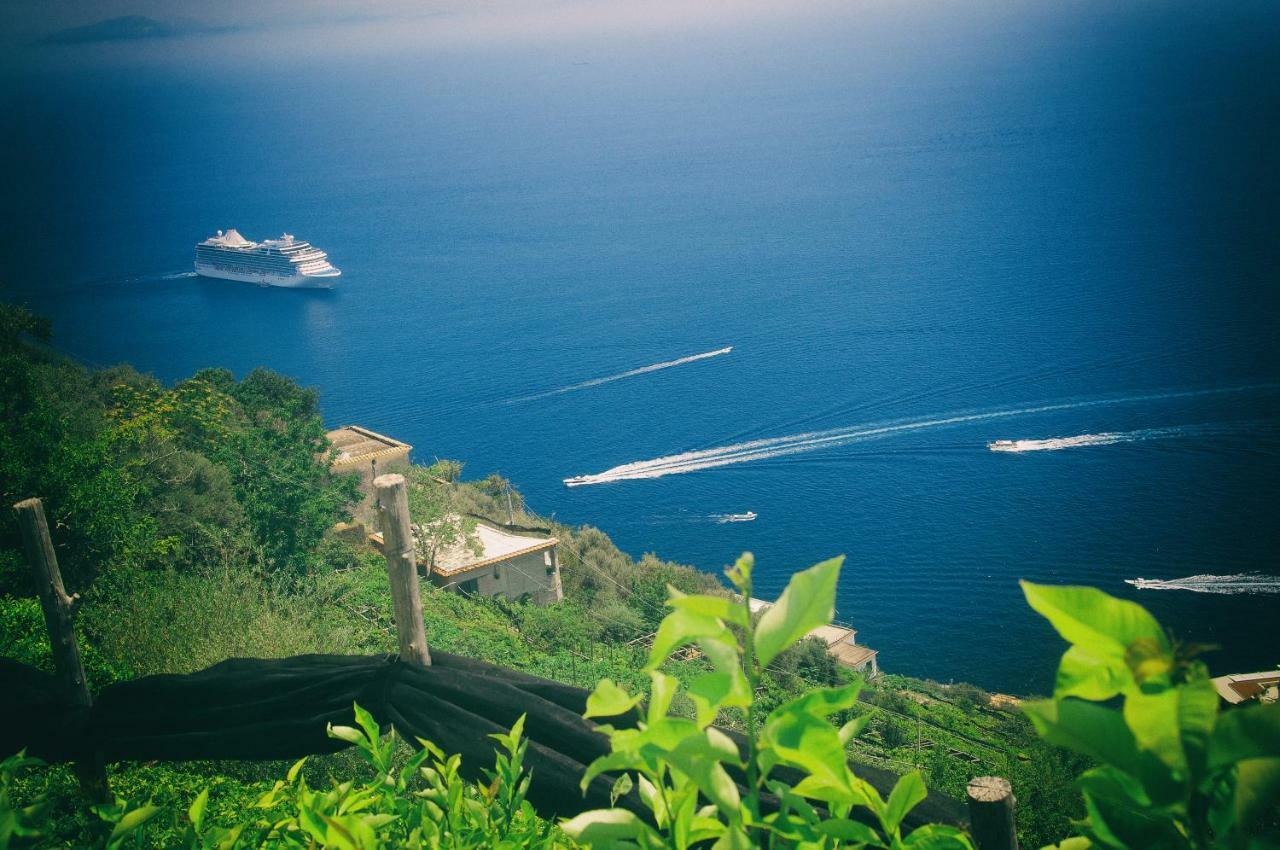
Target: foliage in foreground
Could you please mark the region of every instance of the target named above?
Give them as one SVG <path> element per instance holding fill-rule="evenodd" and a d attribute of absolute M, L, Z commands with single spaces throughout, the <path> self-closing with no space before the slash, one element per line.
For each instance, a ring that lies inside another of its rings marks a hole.
<path fill-rule="evenodd" d="M 1053 699 L 1025 704 L 1024 710 L 1046 741 L 1082 753 L 1098 763 L 1077 779 L 1088 813 L 1070 847 L 1159 848 L 1262 847 L 1264 833 L 1280 839 L 1280 706 L 1255 703 L 1224 712 L 1205 665 L 1194 658 L 1196 648 L 1173 643 L 1146 609 L 1089 587 L 1042 586 L 1023 582 L 1026 599 L 1070 644 L 1058 668 Z"/>
<path fill-rule="evenodd" d="M 460 776 L 461 757 L 445 754 L 427 740 L 407 759 L 399 758 L 395 733 L 382 735 L 372 715 L 355 705 L 356 727 L 330 726 L 329 736 L 353 743 L 373 774 L 363 781 L 332 781 L 327 788 L 311 788 L 304 773 L 306 758 L 297 761 L 279 781 L 248 808 L 254 813 L 219 824 L 209 815 L 210 793 L 207 788 L 199 793 L 184 812 L 154 804 L 154 800 L 123 800 L 92 808 L 101 822 L 99 845 L 110 848 L 163 846 L 196 850 L 248 850 L 252 848 L 324 848 L 355 850 L 521 848 L 551 850 L 573 846 L 552 822 L 539 818 L 525 798 L 530 776 L 522 767 L 527 744 L 522 735 L 523 717 L 508 734 L 492 735 L 500 744 L 493 769 L 486 771 L 486 781 L 468 782 Z M 17 774 L 43 764 L 19 754 L 0 763 L 0 850 L 18 846 L 52 846 L 48 799 L 43 796 L 26 805 L 18 805 L 11 796 Z"/>
<path fill-rule="evenodd" d="M 661 622 L 648 664 L 651 688 L 644 721 L 635 728 L 606 728 L 613 751 L 589 766 L 582 786 L 601 774 L 617 775 L 614 788 L 619 795 L 636 788 L 653 822 L 622 808 L 589 811 L 564 824 L 565 831 L 582 842 L 598 848 L 684 848 L 710 845 L 716 850 L 745 850 L 750 847 L 803 848 L 870 847 L 968 850 L 972 845 L 961 829 L 933 823 L 903 834 L 903 819 L 927 794 L 919 771 L 902 776 L 887 799 L 849 768 L 845 747 L 870 718 L 866 714 L 836 728 L 828 717 L 856 706 L 861 683 L 812 690 L 761 716 L 755 701 L 763 669 L 813 628 L 831 621 L 841 559 L 828 561 L 794 575 L 777 603 L 756 622 L 750 612 L 753 560 L 746 554 L 727 573 L 740 598 L 674 593 L 668 603 L 674 610 Z M 695 643 L 715 668 L 694 679 L 685 690 L 697 709 L 694 719 L 671 713 L 670 706 L 681 684 L 658 669 L 674 650 Z M 587 717 L 615 717 L 637 706 L 643 699 L 604 679 L 589 698 Z M 746 713 L 746 752 L 712 724 L 725 709 Z M 803 777 L 793 785 L 774 773 L 777 767 L 793 768 Z M 766 791 L 777 799 L 776 811 L 765 808 Z M 745 793 L 740 792 L 735 776 L 743 777 Z"/>

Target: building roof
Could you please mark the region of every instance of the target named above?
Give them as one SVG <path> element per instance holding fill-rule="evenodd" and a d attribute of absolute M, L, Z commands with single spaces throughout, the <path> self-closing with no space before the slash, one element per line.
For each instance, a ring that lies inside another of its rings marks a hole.
<path fill-rule="evenodd" d="M 327 432 L 326 436 L 339 452 L 333 463 L 334 467 L 352 466 L 382 457 L 398 454 L 407 454 L 412 447 L 408 444 L 355 425 L 350 425 Z"/>
<path fill-rule="evenodd" d="M 1250 699 L 1275 700 L 1280 689 L 1280 669 L 1246 674 L 1235 674 L 1218 677 L 1211 680 L 1219 694 L 1223 699 L 1232 704 L 1237 704 Z"/>
<path fill-rule="evenodd" d="M 807 633 L 806 637 L 822 640 L 829 648 L 841 643 L 852 644 L 857 631 L 852 628 L 830 624 L 816 627 Z"/>
<path fill-rule="evenodd" d="M 493 564 L 514 559 L 527 554 L 551 548 L 559 544 L 555 537 L 540 537 L 516 533 L 477 519 L 474 531 L 474 542 L 478 544 L 479 551 L 459 541 L 444 551 L 437 553 L 433 572 L 446 576 L 454 576 Z"/>

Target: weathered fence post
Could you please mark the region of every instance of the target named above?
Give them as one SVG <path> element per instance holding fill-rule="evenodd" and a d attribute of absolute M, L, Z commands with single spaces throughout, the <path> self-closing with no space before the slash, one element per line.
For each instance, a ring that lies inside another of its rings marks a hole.
<path fill-rule="evenodd" d="M 74 629 L 73 618 L 79 595 L 68 597 L 61 576 L 41 500 L 31 497 L 15 504 L 27 556 L 44 615 L 56 672 L 67 698 L 72 705 L 88 709 L 92 703 Z M 74 763 L 83 796 L 95 802 L 110 802 L 111 796 L 100 753 L 87 753 L 83 760 Z"/>
<path fill-rule="evenodd" d="M 1015 800 L 1010 782 L 1002 777 L 983 776 L 971 779 L 967 787 L 968 809 L 972 835 L 979 850 L 1018 850 L 1015 819 Z"/>
<path fill-rule="evenodd" d="M 393 473 L 379 476 L 373 481 L 380 518 L 400 654 L 401 659 L 424 666 L 430 666 L 431 662 L 425 636 L 415 549 L 408 507 L 406 482 L 402 475 Z"/>

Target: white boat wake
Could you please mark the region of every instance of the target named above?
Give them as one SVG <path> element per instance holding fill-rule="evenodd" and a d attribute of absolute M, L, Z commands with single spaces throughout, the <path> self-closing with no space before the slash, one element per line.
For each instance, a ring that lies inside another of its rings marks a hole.
<path fill-rule="evenodd" d="M 1051 403 L 1018 408 L 958 413 L 931 418 L 901 419 L 750 441 L 708 449 L 692 451 L 623 464 L 602 472 L 563 479 L 569 487 L 610 483 L 627 480 L 652 479 L 753 461 L 777 458 L 902 434 L 951 426 L 1067 410 L 1150 401 L 1178 399 L 1276 388 L 1274 384 L 1243 386 L 1155 393 L 1122 397 Z"/>
<path fill-rule="evenodd" d="M 1199 575 L 1167 580 L 1139 578 L 1124 580 L 1129 584 L 1139 589 L 1156 590 L 1181 590 L 1204 593 L 1227 594 L 1280 594 L 1280 577 L 1253 574 L 1224 575 Z"/>
<path fill-rule="evenodd" d="M 594 379 L 549 391 L 507 400 L 503 404 L 512 404 L 531 401 L 597 386 L 652 372 L 688 364 L 698 361 L 728 354 L 732 351 L 732 345 L 719 349 L 657 363 L 609 376 Z"/>
<path fill-rule="evenodd" d="M 1204 436 L 1211 429 L 1205 426 L 1176 426 L 1174 427 L 1143 429 L 1127 432 L 1112 432 L 1040 439 L 999 440 L 989 443 L 988 447 L 991 451 L 1013 453 L 1044 451 L 1057 451 L 1070 448 L 1100 446 L 1160 439 L 1194 436 Z"/>

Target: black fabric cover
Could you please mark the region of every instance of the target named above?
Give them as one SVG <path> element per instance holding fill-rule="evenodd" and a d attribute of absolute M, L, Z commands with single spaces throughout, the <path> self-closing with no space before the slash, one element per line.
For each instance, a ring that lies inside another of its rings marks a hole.
<path fill-rule="evenodd" d="M 52 676 L 12 660 L 0 658 L 0 757 L 26 748 L 29 754 L 51 761 L 70 761 L 96 750 L 108 761 L 138 760 L 289 759 L 344 749 L 347 743 L 327 737 L 326 724 L 353 725 L 352 703 L 359 703 L 384 726 L 392 725 L 405 740 L 426 739 L 448 753 L 460 753 L 464 773 L 473 778 L 492 766 L 496 742 L 487 736 L 506 731 L 524 713 L 528 766 L 533 776 L 527 798 L 543 816 L 570 816 L 589 809 L 608 807 L 612 778 L 598 777 L 583 795 L 578 785 L 587 765 L 609 750 L 608 739 L 583 718 L 588 691 L 433 649 L 430 668 L 400 662 L 393 656 L 304 655 L 281 659 L 230 659 L 193 674 L 152 676 L 105 687 L 90 710 L 69 706 Z M 931 793 L 907 822 L 958 822 L 963 814 L 955 800 Z M 859 765 L 858 773 L 886 794 L 898 777 L 886 771 Z M 635 793 L 618 804 L 646 814 Z M 635 724 L 637 713 L 609 720 L 615 727 Z"/>

